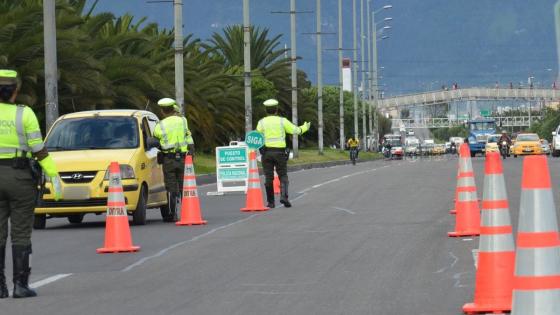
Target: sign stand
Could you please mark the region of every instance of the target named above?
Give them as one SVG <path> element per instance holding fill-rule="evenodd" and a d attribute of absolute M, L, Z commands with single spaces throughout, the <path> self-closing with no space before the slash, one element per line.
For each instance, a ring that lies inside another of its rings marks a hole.
<path fill-rule="evenodd" d="M 249 150 L 257 150 L 264 145 L 264 138 L 262 134 L 256 131 L 251 131 L 246 135 L 245 143 L 239 142 L 231 142 L 229 146 L 216 147 L 216 164 L 217 192 L 207 192 L 207 196 L 220 196 L 228 192 L 241 192 L 246 193 L 248 185 L 249 171 Z"/>

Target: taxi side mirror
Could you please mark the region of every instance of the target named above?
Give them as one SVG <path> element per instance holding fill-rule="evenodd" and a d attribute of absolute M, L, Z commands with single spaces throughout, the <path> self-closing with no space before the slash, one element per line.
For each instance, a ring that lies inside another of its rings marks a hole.
<path fill-rule="evenodd" d="M 152 137 L 148 137 L 146 141 L 146 145 L 148 150 L 152 149 L 153 148 L 159 148 L 160 146 L 160 141 L 156 138 Z"/>

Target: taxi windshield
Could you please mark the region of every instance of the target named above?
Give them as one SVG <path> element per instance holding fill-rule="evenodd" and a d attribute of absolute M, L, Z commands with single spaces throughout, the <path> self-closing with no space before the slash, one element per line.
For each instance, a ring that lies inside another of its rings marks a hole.
<path fill-rule="evenodd" d="M 538 136 L 539 135 L 533 134 L 522 134 L 517 136 L 517 141 L 538 141 L 540 140 Z"/>
<path fill-rule="evenodd" d="M 82 118 L 65 119 L 59 122 L 55 125 L 45 141 L 48 151 L 92 150 L 99 149 L 127 149 L 139 147 L 139 139 L 137 123 L 135 118 L 129 117 L 88 117 Z"/>

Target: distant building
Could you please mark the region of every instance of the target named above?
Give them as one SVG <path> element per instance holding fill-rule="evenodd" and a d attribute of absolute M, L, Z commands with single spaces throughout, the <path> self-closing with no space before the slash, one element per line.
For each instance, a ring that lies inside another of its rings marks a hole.
<path fill-rule="evenodd" d="M 343 90 L 345 91 L 352 92 L 352 76 L 351 59 L 349 58 L 344 58 L 342 64 L 343 84 Z"/>

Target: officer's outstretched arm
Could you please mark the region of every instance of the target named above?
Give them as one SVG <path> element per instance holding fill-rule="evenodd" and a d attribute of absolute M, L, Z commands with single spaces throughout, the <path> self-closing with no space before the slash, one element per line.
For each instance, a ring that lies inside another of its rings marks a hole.
<path fill-rule="evenodd" d="M 299 127 L 296 126 L 287 119 L 284 119 L 284 128 L 287 134 L 296 134 L 300 135 L 303 134 L 308 131 L 310 127 L 310 123 L 309 122 L 305 122 L 304 124 Z"/>

